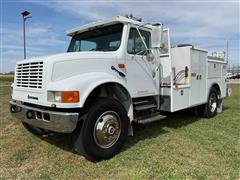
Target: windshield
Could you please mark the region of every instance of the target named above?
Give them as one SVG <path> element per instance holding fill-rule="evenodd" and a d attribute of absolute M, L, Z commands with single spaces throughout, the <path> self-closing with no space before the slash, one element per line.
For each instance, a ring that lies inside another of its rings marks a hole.
<path fill-rule="evenodd" d="M 115 24 L 113 25 L 107 26 L 88 31 L 78 34 L 73 36 L 68 49 L 68 52 L 90 51 L 115 51 L 119 48 L 121 41 L 122 34 L 123 24 Z"/>

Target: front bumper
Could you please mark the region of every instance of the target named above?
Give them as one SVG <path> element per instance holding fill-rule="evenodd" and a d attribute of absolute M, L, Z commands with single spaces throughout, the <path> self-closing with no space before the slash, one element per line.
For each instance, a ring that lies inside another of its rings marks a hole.
<path fill-rule="evenodd" d="M 79 118 L 79 114 L 74 112 L 58 112 L 45 110 L 28 106 L 22 104 L 18 104 L 14 101 L 10 101 L 10 110 L 13 116 L 22 121 L 31 125 L 41 128 L 53 131 L 55 132 L 68 133 L 72 132 L 76 128 Z"/>

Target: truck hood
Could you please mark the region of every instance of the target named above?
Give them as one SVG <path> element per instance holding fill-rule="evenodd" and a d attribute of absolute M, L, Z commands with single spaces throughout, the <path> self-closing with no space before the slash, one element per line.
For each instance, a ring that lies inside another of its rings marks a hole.
<path fill-rule="evenodd" d="M 93 59 L 103 59 L 101 58 L 107 59 L 111 59 L 116 58 L 116 52 L 100 52 L 92 51 L 90 52 L 74 52 L 62 53 L 46 56 L 35 57 L 19 61 L 16 63 L 19 64 L 33 62 L 44 61 L 42 62 L 51 61 L 58 61 L 65 60 L 63 61 L 70 60 L 76 60 Z"/>
<path fill-rule="evenodd" d="M 103 72 L 107 73 L 114 74 L 112 70 L 111 71 L 111 66 L 114 65 L 115 66 L 117 62 L 117 60 L 116 62 L 117 56 L 116 52 L 73 52 L 69 53 L 65 53 L 48 56 L 33 58 L 19 62 L 20 63 L 38 62 L 42 61 L 43 62 L 45 78 L 46 82 L 50 82 L 57 81 L 85 73 L 96 72 Z"/>

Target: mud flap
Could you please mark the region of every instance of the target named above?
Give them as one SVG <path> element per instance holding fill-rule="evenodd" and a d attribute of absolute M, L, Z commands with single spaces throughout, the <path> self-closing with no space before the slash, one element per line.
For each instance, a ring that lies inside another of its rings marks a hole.
<path fill-rule="evenodd" d="M 128 136 L 133 136 L 133 131 L 132 124 L 130 124 L 128 130 Z"/>
<path fill-rule="evenodd" d="M 219 99 L 217 105 L 217 112 L 220 113 L 222 112 L 222 103 L 223 105 L 222 99 Z"/>
<path fill-rule="evenodd" d="M 88 157 L 88 155 L 87 155 L 85 150 L 82 144 L 82 129 L 83 123 L 86 117 L 86 114 L 84 115 L 80 118 L 82 120 L 80 121 L 79 122 L 79 123 L 77 127 L 72 134 L 73 140 L 73 150 L 81 155 L 85 157 Z"/>
<path fill-rule="evenodd" d="M 75 140 L 73 146 L 73 150 L 81 155 L 85 157 L 87 157 L 87 155 L 84 148 L 82 144 L 82 135 L 81 131 L 79 135 Z"/>

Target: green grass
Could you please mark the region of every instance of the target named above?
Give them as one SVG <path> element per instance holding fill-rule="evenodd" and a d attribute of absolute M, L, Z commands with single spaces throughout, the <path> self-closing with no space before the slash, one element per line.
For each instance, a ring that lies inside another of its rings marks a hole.
<path fill-rule="evenodd" d="M 240 165 L 240 106 L 240 85 L 231 85 L 233 92 L 232 96 L 224 100 L 223 112 L 212 119 L 199 118 L 186 111 L 172 114 L 166 119 L 161 121 L 143 126 L 139 125 L 134 125 L 134 137 L 129 137 L 122 151 L 117 155 L 109 160 L 93 163 L 88 161 L 83 157 L 72 152 L 71 146 L 70 135 L 58 134 L 40 138 L 33 135 L 24 130 L 20 122 L 13 118 L 8 111 L 8 102 L 10 99 L 10 86 L 0 86 L 0 94 L 1 120 L 0 129 L 1 133 L 0 140 L 0 178 L 3 179 L 95 179 L 225 179 L 239 179 Z M 7 83 L 1 83 L 3 85 Z"/>
<path fill-rule="evenodd" d="M 12 77 L 0 77 L 0 82 L 4 82 L 5 81 L 9 82 L 13 82 L 14 78 Z"/>

